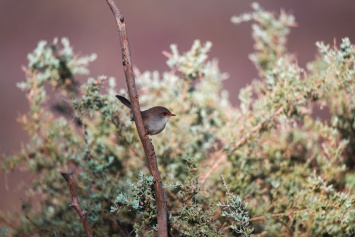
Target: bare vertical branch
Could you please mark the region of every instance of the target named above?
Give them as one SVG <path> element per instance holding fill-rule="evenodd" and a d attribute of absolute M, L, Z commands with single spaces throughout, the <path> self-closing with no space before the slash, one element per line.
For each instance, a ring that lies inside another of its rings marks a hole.
<path fill-rule="evenodd" d="M 132 105 L 132 109 L 135 123 L 137 128 L 140 139 L 142 143 L 147 160 L 149 170 L 151 174 L 154 178 L 154 190 L 157 210 L 158 222 L 158 236 L 166 237 L 168 232 L 167 227 L 167 209 L 166 198 L 157 164 L 156 156 L 155 154 L 154 147 L 146 132 L 141 115 L 140 110 L 138 95 L 135 84 L 135 79 L 134 77 L 130 51 L 126 29 L 125 20 L 114 0 L 106 0 L 106 1 L 111 9 L 116 21 L 120 38 L 120 42 L 122 54 L 122 62 L 126 79 L 127 86 L 130 99 Z"/>
<path fill-rule="evenodd" d="M 87 237 L 91 237 L 94 235 L 92 235 L 90 227 L 87 220 L 87 215 L 86 217 L 87 212 L 82 210 L 80 204 L 76 190 L 73 180 L 73 172 L 60 172 L 67 182 L 70 192 L 72 200 L 72 202 L 70 206 L 71 207 L 75 210 L 80 218 L 81 221 L 85 231 Z"/>

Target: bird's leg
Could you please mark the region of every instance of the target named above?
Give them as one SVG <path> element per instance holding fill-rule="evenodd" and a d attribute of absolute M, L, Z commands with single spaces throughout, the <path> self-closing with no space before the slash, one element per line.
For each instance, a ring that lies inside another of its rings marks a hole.
<path fill-rule="evenodd" d="M 147 127 L 144 125 L 145 135 L 146 136 L 150 137 L 147 135 L 149 135 Z"/>
<path fill-rule="evenodd" d="M 149 135 L 148 131 L 145 127 L 145 135 L 143 136 L 148 136 L 149 140 L 150 139 L 148 135 Z"/>

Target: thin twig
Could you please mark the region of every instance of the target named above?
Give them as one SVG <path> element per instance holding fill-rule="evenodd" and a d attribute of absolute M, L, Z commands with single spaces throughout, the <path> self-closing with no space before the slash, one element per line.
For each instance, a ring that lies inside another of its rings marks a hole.
<path fill-rule="evenodd" d="M 205 175 L 204 174 L 200 182 L 202 183 L 200 184 L 204 184 L 209 176 L 215 171 L 224 160 L 226 160 L 227 156 L 223 154 L 224 155 L 221 155 L 219 159 L 215 162 L 214 163 L 214 164 Z"/>
<path fill-rule="evenodd" d="M 262 129 L 265 122 L 264 122 L 257 125 L 252 128 L 252 132 L 248 135 L 243 137 L 237 141 L 235 145 L 233 150 L 237 150 L 238 148 L 244 144 L 254 135 Z M 204 184 L 210 175 L 219 167 L 221 163 L 225 161 L 227 157 L 226 155 L 221 155 L 220 157 L 214 164 L 206 173 L 206 174 L 202 176 L 201 183 Z M 275 113 L 271 115 L 271 117 L 268 121 L 279 115 L 283 111 L 285 107 L 283 106 L 281 106 Z"/>
<path fill-rule="evenodd" d="M 87 212 L 82 210 L 80 204 L 75 186 L 74 187 L 73 176 L 73 172 L 60 172 L 61 174 L 67 182 L 70 192 L 72 200 L 72 202 L 70 205 L 77 213 L 80 218 L 81 221 L 87 237 L 91 237 L 94 235 L 92 235 L 90 227 L 87 220 Z"/>
<path fill-rule="evenodd" d="M 158 236 L 164 237 L 168 235 L 167 220 L 167 209 L 166 198 L 158 168 L 157 163 L 156 157 L 153 145 L 146 132 L 141 115 L 140 110 L 138 95 L 136 88 L 133 70 L 132 66 L 131 57 L 127 34 L 126 29 L 125 20 L 114 0 L 106 0 L 116 20 L 117 25 L 120 38 L 120 42 L 122 54 L 122 62 L 123 66 L 131 104 L 132 104 L 132 110 L 134 119 L 138 132 L 140 139 L 142 143 L 147 160 L 149 170 L 151 174 L 154 178 L 154 189 L 157 211 L 158 232 Z"/>
<path fill-rule="evenodd" d="M 308 211 L 308 209 L 303 209 L 301 210 L 297 210 L 291 211 L 287 213 L 286 212 L 284 213 L 278 213 L 269 215 L 268 218 L 280 217 L 287 216 L 291 219 L 292 215 L 292 214 L 299 213 L 306 211 Z M 265 216 L 257 216 L 259 217 L 254 217 L 249 219 L 248 221 L 250 222 L 257 221 L 262 221 L 267 220 L 267 217 Z"/>

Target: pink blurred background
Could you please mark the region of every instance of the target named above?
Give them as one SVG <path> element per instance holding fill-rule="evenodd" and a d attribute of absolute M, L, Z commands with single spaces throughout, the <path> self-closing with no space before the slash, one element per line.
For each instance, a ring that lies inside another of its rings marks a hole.
<path fill-rule="evenodd" d="M 16 120 L 19 115 L 27 112 L 28 105 L 24 94 L 16 87 L 16 83 L 24 80 L 24 75 L 20 67 L 27 64 L 27 54 L 33 50 L 41 38 L 51 42 L 54 37 L 68 37 L 76 52 L 83 54 L 97 53 L 98 58 L 91 66 L 91 76 L 106 75 L 116 77 L 120 87 L 125 87 L 122 68 L 118 34 L 113 16 L 105 1 L 65 0 L 58 1 L 44 0 L 28 0 L 24 1 L 0 0 L 0 154 L 10 155 L 19 150 L 28 140 L 25 133 Z M 169 70 L 165 63 L 166 58 L 160 53 L 164 50 L 169 50 L 169 44 L 176 43 L 181 52 L 189 49 L 196 38 L 203 42 L 212 41 L 213 45 L 210 56 L 219 60 L 221 71 L 229 73 L 230 79 L 224 82 L 224 87 L 229 89 L 231 102 L 236 105 L 238 104 L 237 96 L 239 89 L 258 76 L 253 65 L 248 59 L 248 54 L 252 52 L 252 42 L 250 23 L 235 26 L 230 21 L 231 16 L 251 10 L 249 6 L 252 1 L 222 0 L 183 0 L 175 1 L 169 0 L 129 1 L 118 1 L 126 20 L 133 62 L 141 71 L 150 70 Z M 296 54 L 302 67 L 316 55 L 315 41 L 322 41 L 332 45 L 335 38 L 339 43 L 344 36 L 355 42 L 355 2 L 347 0 L 298 1 L 284 0 L 260 1 L 262 7 L 278 13 L 281 8 L 293 14 L 299 26 L 292 29 L 288 43 L 289 51 Z M 18 210 L 22 194 L 15 188 L 18 184 L 26 179 L 26 174 L 14 173 L 7 176 L 8 189 L 5 188 L 5 176 L 0 170 L 0 210 Z"/>

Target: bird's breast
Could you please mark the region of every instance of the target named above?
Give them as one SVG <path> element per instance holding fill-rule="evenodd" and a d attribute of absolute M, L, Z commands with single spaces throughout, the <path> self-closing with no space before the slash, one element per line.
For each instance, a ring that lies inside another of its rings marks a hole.
<path fill-rule="evenodd" d="M 164 117 L 154 116 L 145 116 L 143 112 L 142 114 L 144 125 L 150 135 L 155 135 L 159 133 L 165 128 L 166 124 L 169 120 L 169 117 L 163 116 Z"/>

